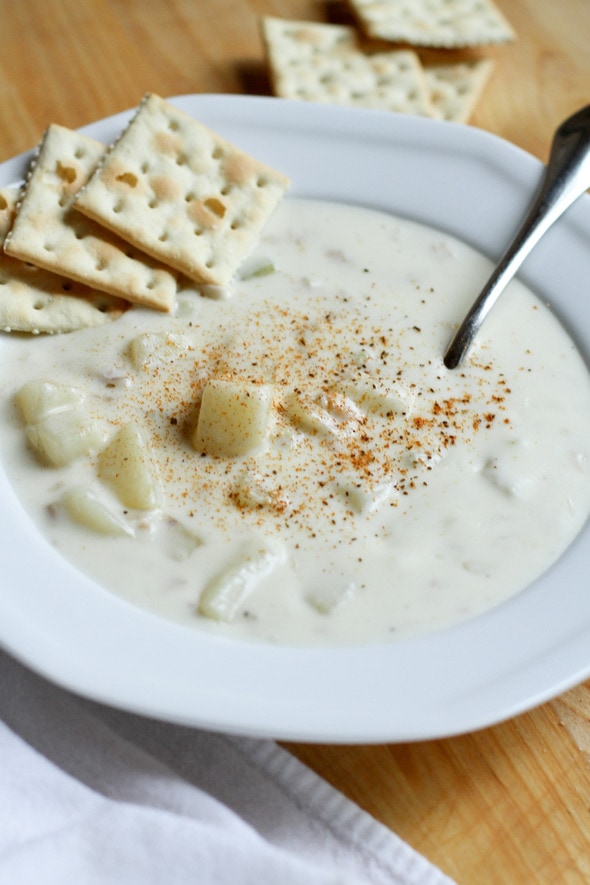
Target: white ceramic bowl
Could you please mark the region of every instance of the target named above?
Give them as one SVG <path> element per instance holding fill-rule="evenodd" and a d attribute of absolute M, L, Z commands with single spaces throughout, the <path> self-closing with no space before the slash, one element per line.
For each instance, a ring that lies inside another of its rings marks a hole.
<path fill-rule="evenodd" d="M 42 539 L 18 502 L 4 472 L 0 471 L 0 554 L 2 558 L 0 605 L 0 642 L 12 654 L 52 680 L 72 690 L 122 708 L 189 725 L 259 736 L 330 742 L 371 742 L 415 740 L 451 735 L 489 725 L 536 705 L 590 675 L 590 540 L 587 529 L 552 568 L 531 587 L 495 609 L 455 628 L 397 643 L 356 648 L 280 648 L 221 639 L 170 623 L 128 604 L 81 575 Z M 540 162 L 513 146 L 476 128 L 406 116 L 260 98 L 204 95 L 176 97 L 173 102 L 250 153 L 291 175 L 295 195 L 340 200 L 389 211 L 439 228 L 463 240 L 496 259 L 524 213 L 542 172 Z M 545 238 L 525 264 L 520 277 L 552 305 L 587 358 L 590 350 L 590 199 L 583 197 Z M 84 132 L 106 142 L 115 137 L 130 115 L 121 114 L 85 128 Z M 0 187 L 23 177 L 30 155 L 22 155 L 0 166 Z"/>

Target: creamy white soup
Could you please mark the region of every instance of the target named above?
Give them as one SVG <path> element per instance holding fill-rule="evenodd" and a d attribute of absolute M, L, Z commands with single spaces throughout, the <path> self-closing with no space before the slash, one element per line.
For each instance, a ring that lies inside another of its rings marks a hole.
<path fill-rule="evenodd" d="M 290 198 L 281 205 L 230 291 L 184 292 L 173 316 L 135 308 L 111 325 L 55 337 L 4 336 L 1 349 L 1 460 L 20 499 L 47 539 L 82 571 L 123 598 L 186 625 L 227 636 L 279 643 L 339 644 L 387 641 L 445 627 L 486 611 L 527 586 L 556 560 L 582 528 L 590 508 L 590 385 L 587 369 L 567 334 L 545 306 L 519 282 L 513 282 L 487 322 L 463 368 L 447 371 L 441 359 L 453 330 L 489 273 L 490 263 L 467 246 L 440 232 L 372 210 Z"/>

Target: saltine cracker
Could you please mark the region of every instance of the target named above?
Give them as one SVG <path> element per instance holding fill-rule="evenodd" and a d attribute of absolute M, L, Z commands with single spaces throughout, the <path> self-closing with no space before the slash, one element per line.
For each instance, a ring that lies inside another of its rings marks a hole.
<path fill-rule="evenodd" d="M 472 61 L 426 66 L 424 70 L 430 93 L 431 101 L 439 118 L 454 122 L 466 123 L 470 118 L 493 71 L 495 64 L 493 60 L 483 58 Z"/>
<path fill-rule="evenodd" d="M 456 48 L 504 43 L 515 39 L 515 32 L 505 16 L 491 0 L 348 0 L 367 36 L 398 43 L 408 43 L 413 45 L 448 48 Z"/>
<path fill-rule="evenodd" d="M 289 184 L 288 178 L 246 154 L 196 120 L 155 94 L 147 94 L 130 123 L 103 159 L 90 180 L 77 197 L 76 205 L 80 211 L 114 231 L 137 247 L 170 265 L 197 282 L 218 285 L 227 285 L 242 261 L 257 242 L 261 229 L 282 198 Z"/>
<path fill-rule="evenodd" d="M 14 221 L 19 188 L 0 188 L 0 329 L 7 332 L 46 333 L 66 333 L 89 327 L 97 326 L 118 318 L 127 307 L 127 303 L 91 289 L 84 285 L 11 257 L 3 251 L 4 241 Z"/>
<path fill-rule="evenodd" d="M 55 273 L 62 274 L 92 287 L 135 303 L 167 311 L 174 306 L 177 287 L 176 275 L 147 256 L 141 255 L 122 240 L 76 211 L 73 205 L 76 192 L 87 180 L 106 150 L 105 146 L 95 140 L 53 123 L 45 133 L 29 172 L 24 193 L 18 204 L 16 218 L 5 242 L 5 251 L 10 255 Z"/>
<path fill-rule="evenodd" d="M 363 107 L 429 116 L 433 115 L 428 88 L 418 56 L 411 50 L 365 53 L 360 46 L 356 30 L 346 25 L 320 24 L 266 17 L 261 20 L 262 34 L 275 94 L 285 98 Z"/>

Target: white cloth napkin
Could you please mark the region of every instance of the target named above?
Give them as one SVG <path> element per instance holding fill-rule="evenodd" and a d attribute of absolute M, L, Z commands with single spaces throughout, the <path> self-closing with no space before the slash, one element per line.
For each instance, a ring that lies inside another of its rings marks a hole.
<path fill-rule="evenodd" d="M 0 885 L 120 885 L 321 885 L 448 885 L 452 881 L 403 842 L 272 741 L 232 737 L 168 724 L 118 711 L 81 699 L 55 686 L 0 652 L 0 793 Z"/>

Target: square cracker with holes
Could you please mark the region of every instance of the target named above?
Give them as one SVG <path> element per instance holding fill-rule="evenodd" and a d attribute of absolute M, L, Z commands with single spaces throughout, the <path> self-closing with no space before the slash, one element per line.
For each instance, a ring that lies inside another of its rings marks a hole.
<path fill-rule="evenodd" d="M 77 212 L 73 207 L 74 195 L 87 180 L 106 150 L 105 145 L 76 132 L 52 123 L 46 131 L 28 175 L 24 193 L 19 202 L 15 220 L 3 246 L 7 254 L 46 270 L 66 276 L 104 292 L 143 305 L 167 311 L 175 304 L 177 285 L 175 274 L 100 226 Z"/>
<path fill-rule="evenodd" d="M 2 188 L 0 192 L 0 330 L 34 333 L 63 333 L 103 324 L 119 317 L 129 304 L 81 284 L 7 255 L 3 250 L 3 244 L 15 218 L 19 188 Z"/>
<path fill-rule="evenodd" d="M 491 0 L 348 0 L 365 33 L 370 37 L 415 45 L 448 48 L 456 48 L 509 42 L 515 38 L 515 32 L 503 14 Z"/>
<path fill-rule="evenodd" d="M 130 123 L 109 151 L 75 201 L 79 210 L 114 231 L 138 247 L 180 271 L 189 278 L 201 283 L 227 285 L 243 259 L 255 244 L 266 221 L 282 198 L 289 184 L 288 178 L 249 156 L 206 127 L 155 94 L 147 94 Z"/>
<path fill-rule="evenodd" d="M 464 123 L 468 121 L 490 77 L 495 65 L 491 59 L 477 59 L 477 60 L 447 64 L 425 66 L 425 76 L 429 87 L 431 100 L 438 117 L 449 121 Z"/>
<path fill-rule="evenodd" d="M 430 116 L 434 114 L 419 57 L 412 50 L 401 50 L 368 54 L 362 51 L 355 28 L 344 25 L 319 24 L 266 17 L 260 22 L 274 91 L 279 97 L 371 108 Z"/>

